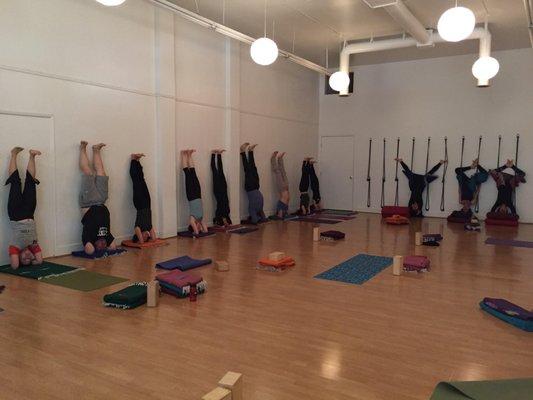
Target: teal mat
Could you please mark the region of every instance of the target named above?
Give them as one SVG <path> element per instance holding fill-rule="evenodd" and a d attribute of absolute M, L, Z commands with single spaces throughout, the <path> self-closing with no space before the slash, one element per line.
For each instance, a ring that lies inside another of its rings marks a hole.
<path fill-rule="evenodd" d="M 514 379 L 510 380 L 475 381 L 455 382 L 440 382 L 436 387 L 430 399 L 431 400 L 524 400 L 533 398 L 533 379 Z"/>
<path fill-rule="evenodd" d="M 362 284 L 364 283 L 372 278 L 384 269 L 391 265 L 393 260 L 389 257 L 376 256 L 365 254 L 359 254 L 330 269 L 315 276 L 314 278 L 337 281 L 354 284 Z"/>
<path fill-rule="evenodd" d="M 77 270 L 78 268 L 44 261 L 42 265 L 38 266 L 22 266 L 15 270 L 9 265 L 0 266 L 0 273 L 4 273 L 23 277 L 27 278 L 40 280 L 44 278 L 53 276 L 62 275 Z"/>

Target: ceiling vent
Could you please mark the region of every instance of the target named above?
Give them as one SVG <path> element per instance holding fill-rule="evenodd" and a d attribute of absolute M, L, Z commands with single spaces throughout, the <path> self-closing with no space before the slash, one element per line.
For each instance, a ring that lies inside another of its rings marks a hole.
<path fill-rule="evenodd" d="M 384 7 L 389 6 L 395 5 L 399 2 L 396 0 L 363 0 L 370 8 L 375 9 Z"/>

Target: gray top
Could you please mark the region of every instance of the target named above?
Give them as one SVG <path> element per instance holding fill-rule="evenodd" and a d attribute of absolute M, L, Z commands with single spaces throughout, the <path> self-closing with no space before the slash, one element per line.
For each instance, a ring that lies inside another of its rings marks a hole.
<path fill-rule="evenodd" d="M 196 219 L 196 220 L 201 221 L 203 218 L 203 207 L 201 198 L 199 198 L 188 202 L 189 203 L 190 215 Z"/>
<path fill-rule="evenodd" d="M 25 219 L 27 220 L 15 221 L 10 221 L 12 232 L 12 236 L 11 245 L 18 248 L 22 250 L 38 241 L 35 221 L 32 219 Z"/>

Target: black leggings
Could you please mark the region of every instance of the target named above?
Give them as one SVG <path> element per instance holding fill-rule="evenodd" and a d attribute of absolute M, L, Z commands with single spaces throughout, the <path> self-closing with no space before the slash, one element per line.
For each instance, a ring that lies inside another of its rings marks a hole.
<path fill-rule="evenodd" d="M 213 190 L 217 205 L 215 213 L 215 219 L 218 220 L 224 218 L 229 219 L 230 210 L 228 197 L 227 184 L 223 168 L 222 158 L 221 154 L 217 154 L 215 159 L 215 154 L 211 154 L 211 167 L 213 178 Z"/>
<path fill-rule="evenodd" d="M 248 158 L 245 152 L 240 152 L 245 174 L 245 189 L 247 192 L 260 189 L 260 183 L 257 169 L 255 163 L 253 150 L 248 152 Z"/>
<path fill-rule="evenodd" d="M 143 168 L 141 164 L 138 160 L 131 160 L 130 167 L 130 175 L 132 180 L 133 186 L 133 201 L 134 205 L 137 210 L 151 209 L 151 199 L 149 191 L 144 177 Z"/>
<path fill-rule="evenodd" d="M 194 166 L 189 168 L 184 168 L 183 170 L 185 174 L 185 178 L 186 194 L 188 201 L 193 201 L 193 200 L 201 198 L 201 188 Z"/>
<path fill-rule="evenodd" d="M 310 186 L 313 193 L 313 199 L 315 203 L 319 203 L 321 199 L 319 184 L 319 181 L 312 163 L 304 161 L 302 165 L 302 174 L 299 187 L 299 191 L 302 193 L 308 192 Z"/>
<path fill-rule="evenodd" d="M 498 187 L 498 196 L 496 201 L 491 210 L 491 212 L 496 212 L 498 208 L 502 205 L 506 205 L 507 207 L 513 215 L 516 215 L 516 209 L 513 203 L 512 197 L 514 190 L 508 184 L 504 186 Z"/>
<path fill-rule="evenodd" d="M 37 203 L 36 198 L 36 186 L 39 182 L 32 177 L 30 173 L 26 171 L 26 178 L 24 188 L 22 192 L 22 183 L 17 169 L 11 175 L 6 182 L 6 185 L 11 184 L 10 189 L 8 203 L 8 215 L 11 221 L 18 221 L 26 219 L 33 219 Z"/>

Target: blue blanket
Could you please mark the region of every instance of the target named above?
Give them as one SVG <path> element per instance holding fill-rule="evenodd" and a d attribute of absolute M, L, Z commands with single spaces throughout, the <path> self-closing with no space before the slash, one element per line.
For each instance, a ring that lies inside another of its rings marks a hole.
<path fill-rule="evenodd" d="M 212 263 L 212 259 L 194 259 L 188 256 L 183 256 L 181 257 L 162 262 L 156 264 L 156 267 L 167 270 L 171 270 L 178 269 L 182 271 L 185 271 L 202 266 L 207 265 Z"/>

